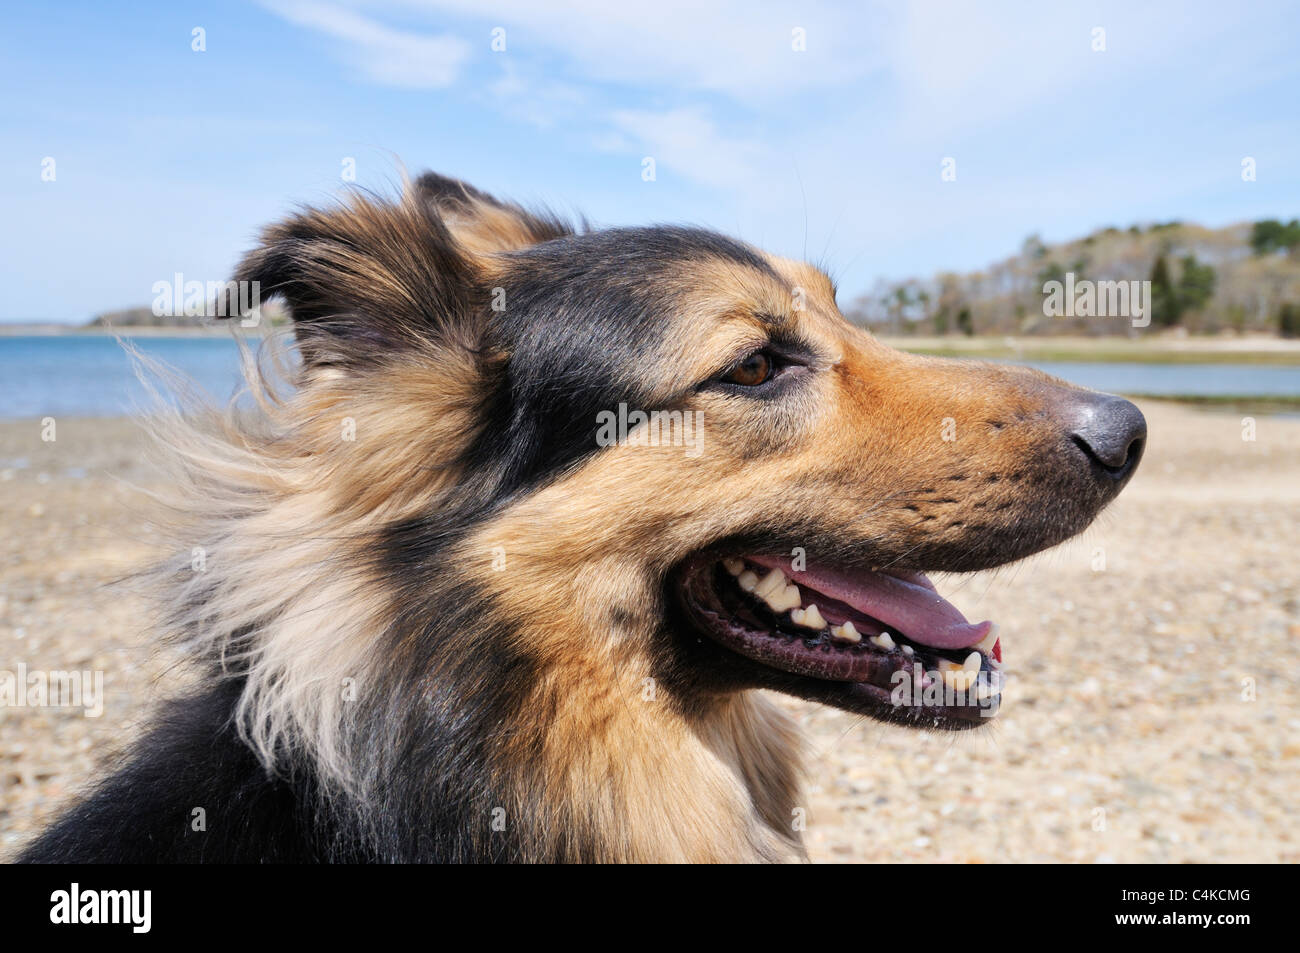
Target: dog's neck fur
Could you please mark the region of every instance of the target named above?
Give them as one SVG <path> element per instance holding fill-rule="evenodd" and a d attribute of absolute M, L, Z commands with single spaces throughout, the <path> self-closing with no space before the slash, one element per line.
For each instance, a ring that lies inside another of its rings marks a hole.
<path fill-rule="evenodd" d="M 800 737 L 789 715 L 755 691 L 722 695 L 689 712 L 653 693 L 653 680 L 638 672 L 612 678 L 587 656 L 562 657 L 533 670 L 528 683 L 508 687 L 509 671 L 485 669 L 464 683 L 445 668 L 434 674 L 412 671 L 387 686 L 382 671 L 361 675 L 358 682 L 379 682 L 382 699 L 335 712 L 343 719 L 336 729 L 308 739 L 280 738 L 274 748 L 306 748 L 345 812 L 355 810 L 360 830 L 377 833 L 380 856 L 408 860 L 429 856 L 401 832 L 385 841 L 382 826 L 395 820 L 412 832 L 449 824 L 434 839 L 456 846 L 434 851 L 438 858 L 621 862 L 738 862 L 799 860 L 804 856 L 797 823 Z M 392 705 L 408 706 L 424 694 L 449 700 L 440 706 L 402 717 Z M 245 687 L 246 725 L 264 703 Z M 450 756 L 400 756 L 424 748 L 443 748 Z M 439 642 L 452 633 L 425 630 L 417 638 Z M 449 801 L 463 806 L 450 817 L 438 809 Z M 594 646 L 593 633 L 574 633 L 575 639 Z M 526 645 L 531 633 L 520 629 L 512 634 Z"/>
<path fill-rule="evenodd" d="M 649 679 L 636 679 L 637 683 L 554 699 L 549 723 L 535 728 L 545 738 L 535 760 L 524 767 L 518 778 L 526 790 L 541 782 L 556 810 L 551 820 L 562 837 L 572 837 L 584 845 L 580 852 L 605 861 L 684 862 L 746 862 L 802 859 L 804 850 L 796 831 L 800 736 L 786 713 L 755 691 L 719 696 L 698 713 L 688 715 L 647 694 Z"/>

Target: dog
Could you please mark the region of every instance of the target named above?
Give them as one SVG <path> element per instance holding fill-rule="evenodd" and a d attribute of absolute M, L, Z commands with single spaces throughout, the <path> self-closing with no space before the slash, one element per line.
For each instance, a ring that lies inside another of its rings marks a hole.
<path fill-rule="evenodd" d="M 1001 640 L 992 621 L 972 623 L 942 597 L 925 573 L 988 570 L 1055 545 L 1084 529 L 1133 476 L 1147 432 L 1136 406 L 1023 368 L 909 355 L 888 348 L 839 314 L 834 284 L 819 270 L 702 229 L 679 227 L 581 229 L 430 172 L 390 199 L 360 192 L 268 227 L 235 276 L 286 302 L 299 358 L 289 394 L 263 396 L 255 416 L 211 410 L 174 421 L 165 436 L 176 462 L 175 557 L 151 573 L 166 635 L 190 651 L 200 687 L 166 706 L 120 765 L 25 850 L 26 862 L 730 862 L 799 860 L 800 735 L 767 689 L 900 725 L 952 731 L 987 724 L 1002 695 Z"/>

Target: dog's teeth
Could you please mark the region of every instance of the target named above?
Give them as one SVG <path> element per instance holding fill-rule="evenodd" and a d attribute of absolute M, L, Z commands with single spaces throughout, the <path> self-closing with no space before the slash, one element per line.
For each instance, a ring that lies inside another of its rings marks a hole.
<path fill-rule="evenodd" d="M 745 570 L 745 565 L 743 560 L 738 558 L 729 558 L 721 560 L 725 568 L 732 576 L 740 576 Z"/>
<path fill-rule="evenodd" d="M 746 592 L 754 592 L 759 582 L 758 576 L 752 570 L 744 570 L 737 578 L 738 585 Z"/>
<path fill-rule="evenodd" d="M 777 568 L 767 574 L 752 590 L 755 595 L 763 599 L 773 611 L 780 612 L 799 607 L 802 601 L 797 585 L 788 585 L 783 571 Z"/>
<path fill-rule="evenodd" d="M 880 648 L 888 651 L 894 649 L 896 645 L 888 631 L 882 631 L 880 634 L 870 639 L 873 644 Z"/>
<path fill-rule="evenodd" d="M 965 659 L 962 667 L 966 671 L 972 673 L 978 672 L 981 668 L 983 655 L 978 651 L 972 651 Z"/>
<path fill-rule="evenodd" d="M 763 597 L 768 606 L 775 612 L 783 612 L 800 606 L 802 598 L 797 586 L 789 585 Z"/>
<path fill-rule="evenodd" d="M 841 625 L 833 627 L 831 630 L 832 635 L 837 639 L 853 643 L 857 643 L 861 641 L 862 636 L 859 634 L 851 621 L 847 621 Z"/>
<path fill-rule="evenodd" d="M 955 690 L 965 691 L 970 688 L 976 677 L 976 673 L 967 671 L 959 667 L 954 669 L 941 670 L 940 675 L 946 685 Z"/>
<path fill-rule="evenodd" d="M 787 579 L 780 568 L 774 568 L 761 580 L 753 591 L 755 595 L 765 599 L 771 594 L 784 591 Z"/>
<path fill-rule="evenodd" d="M 985 637 L 973 647 L 987 655 L 991 655 L 999 637 L 999 627 L 997 623 L 993 623 Z"/>
<path fill-rule="evenodd" d="M 977 673 L 967 670 L 962 666 L 948 659 L 939 659 L 937 673 L 946 685 L 955 690 L 967 690 L 975 680 Z"/>
<path fill-rule="evenodd" d="M 911 656 L 914 654 L 914 650 L 912 646 L 904 644 L 901 647 L 902 652 L 907 656 Z"/>
<path fill-rule="evenodd" d="M 810 629 L 819 630 L 827 628 L 827 622 L 822 616 L 817 606 L 813 604 L 804 609 L 798 608 L 791 611 L 791 618 L 796 624 Z"/>

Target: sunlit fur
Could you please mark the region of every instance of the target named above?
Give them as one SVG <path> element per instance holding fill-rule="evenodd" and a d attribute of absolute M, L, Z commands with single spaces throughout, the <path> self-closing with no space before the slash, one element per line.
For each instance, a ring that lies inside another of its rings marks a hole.
<path fill-rule="evenodd" d="M 695 229 L 655 228 L 583 232 L 437 176 L 422 177 L 398 202 L 357 194 L 335 209 L 308 209 L 269 229 L 236 275 L 289 302 L 302 361 L 283 397 L 250 372 L 256 412 L 189 410 L 153 420 L 172 462 L 169 533 L 176 555 L 151 576 L 169 636 L 193 650 L 202 690 L 166 708 L 128 761 L 29 849 L 30 860 L 454 860 L 739 861 L 800 859 L 797 735 L 788 716 L 754 687 L 796 688 L 697 658 L 699 637 L 675 630 L 665 582 L 682 559 L 722 540 L 757 540 L 779 552 L 794 544 L 850 564 L 967 570 L 1028 554 L 1078 531 L 1100 506 L 1098 492 L 1047 464 L 1062 438 L 1043 415 L 1049 384 L 1031 372 L 910 357 L 884 347 L 839 317 L 831 284 L 819 271 Z M 809 352 L 807 384 L 767 403 L 702 385 L 769 336 L 798 343 Z M 618 405 L 700 411 L 705 451 L 693 458 L 674 446 L 595 445 L 595 414 Z M 206 808 L 206 831 L 191 830 L 193 807 Z"/>

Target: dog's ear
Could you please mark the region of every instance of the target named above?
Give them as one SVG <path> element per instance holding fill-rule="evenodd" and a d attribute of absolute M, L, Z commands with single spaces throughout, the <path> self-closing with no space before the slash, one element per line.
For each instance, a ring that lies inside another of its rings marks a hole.
<path fill-rule="evenodd" d="M 460 245 L 471 253 L 484 255 L 521 249 L 543 242 L 575 234 L 573 227 L 547 211 L 529 211 L 518 205 L 502 201 L 459 180 L 428 172 L 414 182 L 415 194 L 431 207 L 446 225 Z"/>
<path fill-rule="evenodd" d="M 247 254 L 237 268 L 235 280 L 253 287 L 257 298 L 281 297 L 288 303 L 303 360 L 312 365 L 358 365 L 379 359 L 397 349 L 453 342 L 473 342 L 477 272 L 473 254 L 457 242 L 433 205 L 411 192 L 395 203 L 356 194 L 334 209 L 307 209 L 264 230 L 260 246 Z"/>

